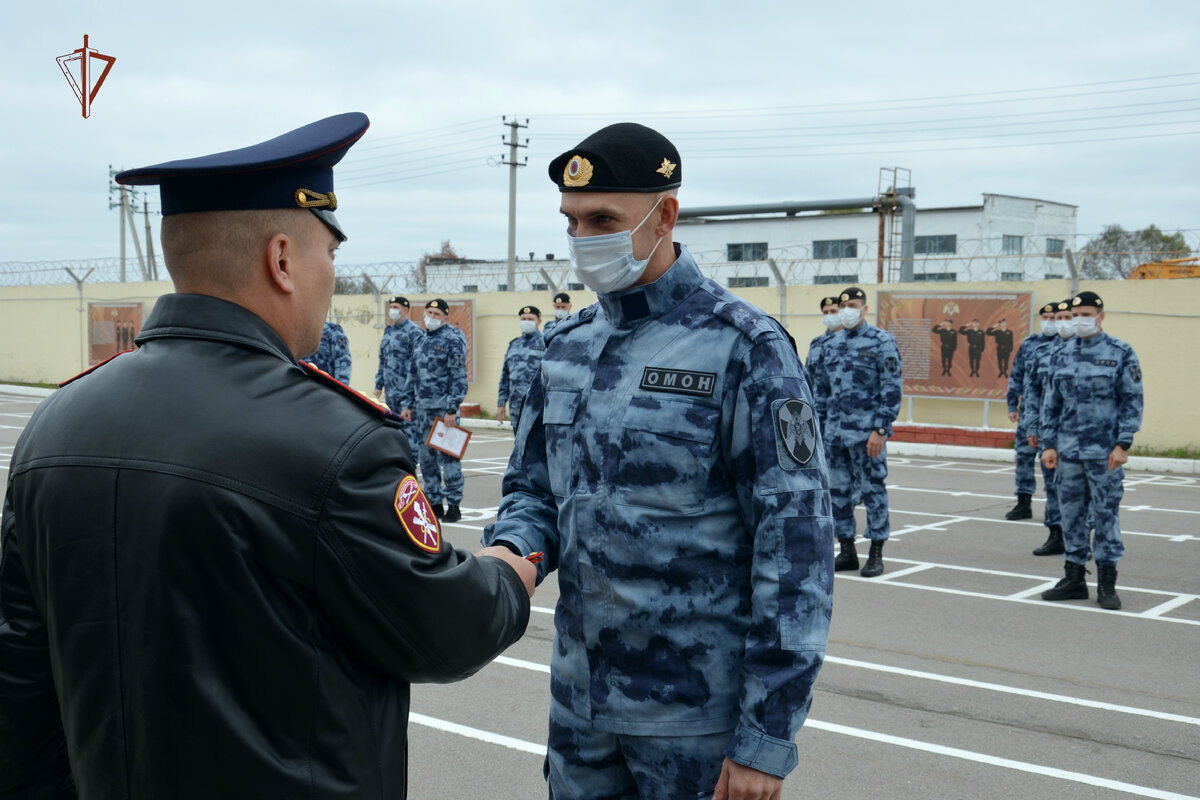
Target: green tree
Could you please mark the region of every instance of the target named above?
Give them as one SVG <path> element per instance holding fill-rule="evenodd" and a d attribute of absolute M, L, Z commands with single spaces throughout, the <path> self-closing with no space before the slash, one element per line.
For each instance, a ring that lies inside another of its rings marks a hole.
<path fill-rule="evenodd" d="M 1104 228 L 1102 233 L 1088 241 L 1079 255 L 1079 270 L 1082 278 L 1107 279 L 1126 278 L 1139 264 L 1187 255 L 1190 251 L 1182 233 L 1168 235 L 1153 224 L 1139 231 L 1127 231 L 1118 225 L 1109 225 Z"/>

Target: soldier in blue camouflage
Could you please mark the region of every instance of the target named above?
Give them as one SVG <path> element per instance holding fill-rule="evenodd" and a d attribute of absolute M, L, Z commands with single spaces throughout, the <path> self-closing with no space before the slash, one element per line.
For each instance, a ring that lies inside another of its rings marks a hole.
<path fill-rule="evenodd" d="M 1117 574 L 1116 565 L 1124 552 L 1117 511 L 1123 494 L 1124 462 L 1141 423 L 1143 410 L 1142 376 L 1139 361 L 1131 346 L 1101 330 L 1105 314 L 1102 298 L 1087 290 L 1076 295 L 1071 302 L 1076 337 L 1054 356 L 1044 401 L 1040 434 L 1044 451 L 1042 457 L 1047 466 L 1056 468 L 1066 553 L 1064 578 L 1041 596 L 1047 600 L 1085 599 L 1089 595 L 1083 573 L 1092 552 L 1097 566 L 1097 600 L 1102 609 L 1119 609 L 1122 605 L 1115 589 Z M 1089 516 L 1094 527 L 1094 547 L 1089 540 Z"/>
<path fill-rule="evenodd" d="M 401 419 L 413 422 L 420 437 L 420 464 L 424 491 L 432 504 L 436 516 L 447 522 L 456 522 L 461 519 L 460 507 L 464 489 L 464 479 L 460 461 L 452 456 L 429 446 L 425 443 L 436 420 L 440 418 L 446 424 L 457 424 L 460 406 L 467 394 L 466 345 L 465 335 L 446 321 L 450 306 L 440 298 L 429 301 L 425 307 L 425 333 L 417 342 L 410 361 L 402 396 Z"/>
<path fill-rule="evenodd" d="M 569 294 L 565 292 L 559 292 L 553 296 L 554 319 L 546 322 L 542 330 L 543 335 L 547 334 L 558 324 L 569 316 L 571 311 L 572 306 Z"/>
<path fill-rule="evenodd" d="M 391 410 L 398 415 L 403 409 L 403 392 L 408 370 L 416 344 L 424 335 L 424 330 L 409 318 L 410 303 L 406 297 L 395 296 L 389 299 L 387 310 L 388 323 L 384 329 L 379 352 L 379 363 L 376 375 L 374 396 L 377 400 L 383 397 Z M 415 423 L 406 420 L 402 425 L 415 459 L 419 457 L 419 450 L 422 439 Z"/>
<path fill-rule="evenodd" d="M 517 429 L 525 397 L 532 382 L 538 374 L 545 347 L 542 333 L 537 330 L 541 317 L 540 310 L 534 306 L 523 306 L 518 313 L 521 335 L 509 342 L 504 359 L 498 393 L 497 420 L 504 421 L 507 405 L 513 431 Z"/>
<path fill-rule="evenodd" d="M 1036 481 L 1034 470 L 1037 450 L 1028 443 L 1030 428 L 1034 426 L 1033 415 L 1022 411 L 1022 398 L 1026 393 L 1025 382 L 1032 370 L 1037 351 L 1047 344 L 1057 341 L 1054 330 L 1055 303 L 1047 303 L 1041 309 L 1042 331 L 1025 338 L 1020 345 L 1009 377 L 1006 395 L 1008 416 L 1010 421 L 1018 423 L 1014 442 L 1017 504 L 1004 515 L 1006 520 L 1020 520 L 1032 518 L 1032 497 L 1036 490 Z M 1043 465 L 1043 478 L 1045 479 L 1045 466 Z"/>
<path fill-rule="evenodd" d="M 839 313 L 839 301 L 836 295 L 821 298 L 820 303 L 823 324 L 825 331 L 811 340 L 805 362 L 805 366 L 810 385 L 814 390 L 818 383 L 818 376 L 824 369 L 821 361 L 824 347 L 835 334 L 842 329 L 841 319 Z M 818 418 L 818 423 L 822 431 L 822 437 L 827 463 L 830 457 L 828 439 L 824 434 L 824 420 Z"/>
<path fill-rule="evenodd" d="M 688 251 L 672 241 L 681 171 L 679 153 L 660 133 L 625 122 L 601 130 L 551 163 L 550 173 L 559 185 L 575 272 L 600 302 L 561 322 L 548 336 L 540 377 L 530 388 L 503 484 L 502 508 L 482 538 L 520 553 L 543 552 L 538 579 L 557 569 L 560 594 L 551 667 L 551 712 L 546 770 L 551 798 L 779 798 L 783 779 L 799 762 L 794 737 L 807 716 L 828 636 L 832 598 L 832 531 L 824 458 L 803 368 L 787 334 L 777 322 L 702 275 Z"/>
<path fill-rule="evenodd" d="M 883 573 L 882 549 L 890 533 L 888 500 L 885 481 L 887 475 L 886 440 L 892 433 L 891 424 L 899 413 L 902 392 L 901 361 L 894 335 L 865 321 L 863 317 L 868 308 L 865 294 L 859 287 L 849 287 L 839 295 L 839 314 L 844 327 L 824 346 L 821 361 L 823 368 L 816 377 L 816 404 L 830 456 L 830 486 L 835 532 L 841 550 L 835 562 L 836 572 L 860 568 L 855 543 L 856 527 L 854 512 L 859 492 L 867 510 L 866 538 L 871 542 L 867 561 L 860 573 L 864 577 L 874 577 Z"/>
<path fill-rule="evenodd" d="M 350 383 L 352 368 L 351 357 L 347 337 L 342 326 L 331 321 L 325 321 L 318 348 L 315 353 L 303 360 L 311 362 L 319 369 L 346 385 Z"/>

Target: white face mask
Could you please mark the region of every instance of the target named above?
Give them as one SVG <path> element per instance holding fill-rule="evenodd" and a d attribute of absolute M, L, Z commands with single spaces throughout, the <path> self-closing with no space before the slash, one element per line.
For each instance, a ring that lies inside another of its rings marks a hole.
<path fill-rule="evenodd" d="M 1090 337 L 1099 331 L 1097 317 L 1085 316 L 1074 317 L 1075 334 L 1080 337 Z"/>
<path fill-rule="evenodd" d="M 834 330 L 842 325 L 840 313 L 835 313 L 831 314 L 823 314 L 822 321 L 825 327 L 829 330 Z"/>
<path fill-rule="evenodd" d="M 560 321 L 564 319 L 569 315 L 569 311 L 566 309 L 555 309 L 555 319 Z"/>
<path fill-rule="evenodd" d="M 534 333 L 537 329 L 537 325 L 536 321 L 523 319 L 519 321 L 519 326 L 522 334 L 526 335 Z"/>
<path fill-rule="evenodd" d="M 438 329 L 443 325 L 443 320 L 439 318 L 435 318 L 427 315 L 424 318 L 425 326 L 427 331 L 433 331 Z"/>
<path fill-rule="evenodd" d="M 839 317 L 844 327 L 849 328 L 855 328 L 860 322 L 862 317 L 862 313 L 860 309 L 852 307 L 842 307 L 839 312 Z"/>
<path fill-rule="evenodd" d="M 1072 338 L 1075 334 L 1075 319 L 1062 319 L 1055 322 L 1057 335 L 1062 339 L 1067 339 Z"/>
<path fill-rule="evenodd" d="M 390 308 L 387 313 L 389 318 L 393 321 L 398 320 L 401 315 L 401 309 Z"/>
<path fill-rule="evenodd" d="M 663 237 L 658 239 L 646 259 L 640 260 L 634 258 L 632 236 L 652 215 L 662 199 L 661 195 L 641 222 L 633 230 L 583 237 L 567 236 L 570 258 L 577 276 L 586 287 L 598 293 L 617 292 L 632 286 L 640 279 Z"/>
<path fill-rule="evenodd" d="M 1043 320 L 1041 322 L 1041 331 L 1044 336 L 1052 336 L 1056 334 L 1056 322 L 1053 320 Z"/>

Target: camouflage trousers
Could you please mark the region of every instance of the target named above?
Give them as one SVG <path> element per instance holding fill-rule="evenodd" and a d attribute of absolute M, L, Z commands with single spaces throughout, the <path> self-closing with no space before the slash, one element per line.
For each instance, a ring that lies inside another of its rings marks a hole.
<path fill-rule="evenodd" d="M 440 451 L 426 446 L 424 442 L 436 419 L 442 416 L 435 410 L 418 409 L 413 411 L 413 423 L 415 428 L 421 435 L 419 454 L 423 490 L 428 500 L 435 505 L 444 501 L 452 505 L 461 504 L 464 488 L 464 478 L 460 460 Z"/>
<path fill-rule="evenodd" d="M 835 537 L 839 539 L 853 539 L 857 533 L 854 509 L 860 497 L 867 511 L 867 529 L 864 535 L 867 540 L 887 540 L 890 534 L 889 509 L 885 480 L 888 473 L 886 459 L 886 443 L 880 457 L 868 458 L 865 442 L 849 446 L 829 445 L 829 479 Z"/>
<path fill-rule="evenodd" d="M 551 800 L 638 800 L 643 797 L 658 800 L 709 800 L 718 779 L 725 751 L 733 731 L 705 735 L 660 737 L 619 734 L 597 731 L 589 720 L 583 718 L 551 698 L 547 756 L 544 767 Z"/>
<path fill-rule="evenodd" d="M 523 403 L 510 400 L 508 404 L 508 414 L 514 435 L 517 430 L 521 413 L 523 410 Z"/>
<path fill-rule="evenodd" d="M 414 412 L 414 421 L 401 421 L 401 427 L 409 444 L 411 455 L 415 467 L 419 462 L 420 453 L 422 442 L 425 440 L 419 435 L 415 420 L 417 412 Z M 398 416 L 402 409 L 389 404 L 390 410 Z"/>
<path fill-rule="evenodd" d="M 1030 446 L 1026 437 L 1022 437 L 1018 434 L 1017 442 L 1025 444 L 1016 444 L 1016 487 L 1015 494 L 1036 494 L 1036 481 L 1033 464 L 1037 462 L 1041 469 L 1046 500 L 1044 515 L 1044 524 L 1048 526 L 1061 524 L 1060 508 L 1055 481 L 1055 470 L 1047 468 L 1040 458 L 1041 451 Z"/>
<path fill-rule="evenodd" d="M 1114 564 L 1125 554 L 1120 532 L 1118 512 L 1123 493 L 1124 468 L 1109 470 L 1106 459 L 1080 461 L 1059 459 L 1056 480 L 1061 511 L 1066 561 L 1085 565 L 1093 553 L 1097 564 Z M 1094 528 L 1094 543 L 1092 539 L 1092 528 Z"/>

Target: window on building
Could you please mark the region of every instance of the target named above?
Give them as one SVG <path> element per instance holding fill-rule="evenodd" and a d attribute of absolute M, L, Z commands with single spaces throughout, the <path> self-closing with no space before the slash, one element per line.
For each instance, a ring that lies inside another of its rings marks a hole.
<path fill-rule="evenodd" d="M 839 240 L 813 241 L 813 259 L 857 258 L 857 239 L 841 239 Z"/>
<path fill-rule="evenodd" d="M 471 284 L 469 285 L 463 285 L 461 291 L 464 293 L 478 293 L 478 285 Z"/>
<path fill-rule="evenodd" d="M 1002 235 L 1002 253 L 1006 255 L 1020 255 L 1023 251 L 1023 236 Z"/>
<path fill-rule="evenodd" d="M 847 285 L 856 283 L 859 277 L 855 274 L 844 274 L 842 275 L 820 275 L 814 276 L 813 281 L 814 285 Z"/>
<path fill-rule="evenodd" d="M 765 241 L 755 243 L 733 243 L 727 244 L 727 261 L 762 261 L 767 259 L 768 255 L 768 245 Z"/>
<path fill-rule="evenodd" d="M 581 291 L 585 288 L 582 283 L 572 282 L 568 282 L 568 291 Z"/>
<path fill-rule="evenodd" d="M 730 277 L 727 281 L 728 288 L 740 288 L 763 287 L 769 286 L 769 278 L 765 276 L 741 276 L 739 277 Z"/>
<path fill-rule="evenodd" d="M 499 291 L 503 292 L 508 291 L 508 285 L 506 284 L 498 284 L 497 289 L 497 291 Z"/>
<path fill-rule="evenodd" d="M 1024 280 L 1022 272 L 1001 272 L 1001 281 L 1013 281 L 1018 282 Z"/>
<path fill-rule="evenodd" d="M 548 284 L 544 283 L 533 283 L 531 287 L 533 291 L 548 291 Z"/>
<path fill-rule="evenodd" d="M 913 282 L 953 282 L 957 281 L 957 274 L 949 272 L 927 272 L 923 273 L 914 273 L 913 278 Z"/>
<path fill-rule="evenodd" d="M 1046 238 L 1046 257 L 1062 258 L 1064 254 L 1065 244 L 1065 240 L 1054 238 Z"/>
<path fill-rule="evenodd" d="M 1044 280 L 1060 280 L 1065 278 L 1065 276 L 1061 274 L 1046 273 L 1044 276 Z"/>
<path fill-rule="evenodd" d="M 957 235 L 952 234 L 944 235 L 915 236 L 914 253 L 920 255 L 956 254 Z"/>

